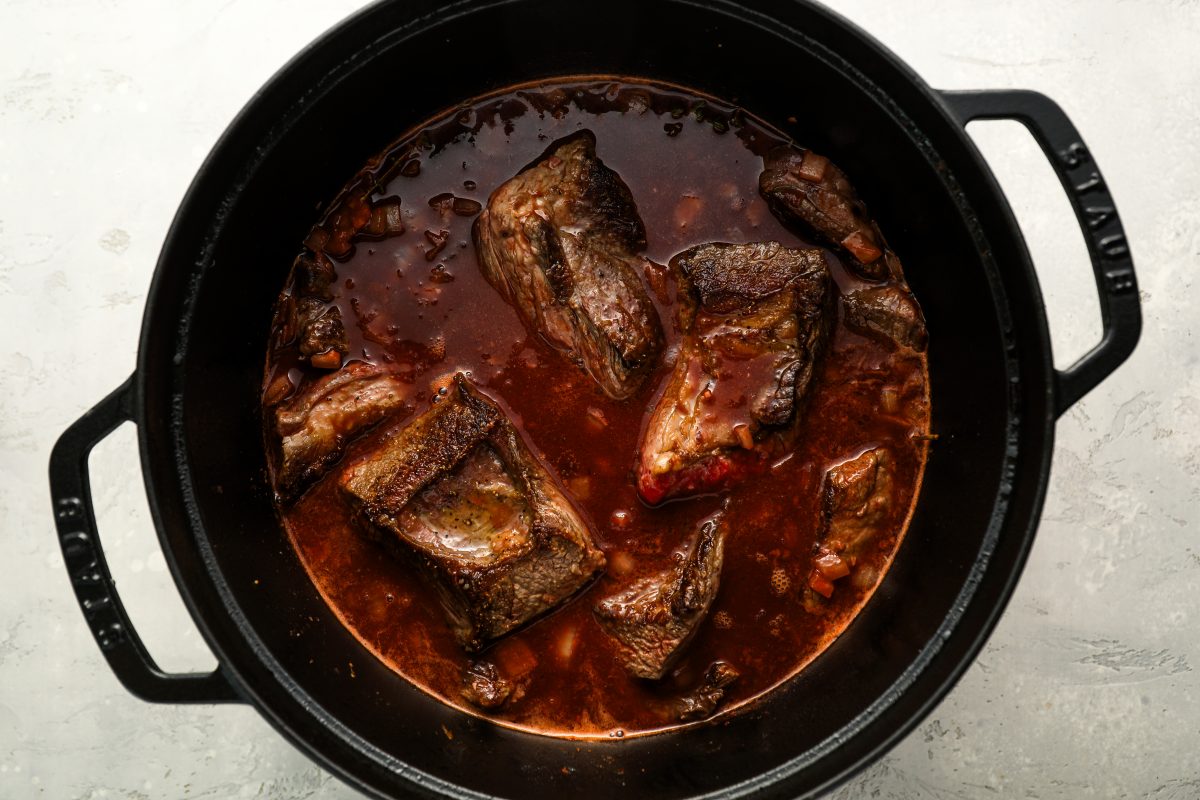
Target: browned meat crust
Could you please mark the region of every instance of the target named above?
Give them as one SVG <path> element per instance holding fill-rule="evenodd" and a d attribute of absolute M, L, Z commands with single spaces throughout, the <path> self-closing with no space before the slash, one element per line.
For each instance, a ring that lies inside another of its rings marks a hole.
<path fill-rule="evenodd" d="M 486 661 L 472 663 L 464 675 L 464 685 L 462 691 L 463 698 L 476 707 L 486 710 L 494 710 L 504 705 L 513 694 L 513 684 L 499 672 L 495 665 Z"/>
<path fill-rule="evenodd" d="M 878 542 L 880 535 L 892 533 L 888 526 L 896 504 L 894 464 L 890 450 L 876 446 L 829 469 L 824 477 L 821 492 L 821 525 L 809 588 L 827 598 L 834 592 L 834 582 L 851 574 L 869 545 Z"/>
<path fill-rule="evenodd" d="M 856 563 L 866 545 L 885 528 L 895 503 L 894 488 L 894 466 L 890 452 L 886 448 L 875 447 L 830 469 L 825 477 L 822 493 L 824 528 L 820 537 L 822 548 L 840 555 L 852 565 Z"/>
<path fill-rule="evenodd" d="M 609 396 L 620 400 L 633 393 L 653 368 L 662 347 L 662 331 L 657 315 L 638 274 L 643 260 L 635 254 L 645 248 L 645 230 L 627 185 L 595 155 L 595 136 L 589 131 L 582 131 L 553 143 L 540 159 L 497 189 L 473 226 L 473 236 L 485 276 L 541 336 L 581 364 Z"/>
<path fill-rule="evenodd" d="M 782 221 L 800 226 L 804 231 L 840 249 L 856 272 L 869 279 L 881 280 L 891 275 L 902 280 L 899 261 L 887 246 L 877 226 L 843 171 L 827 159 L 811 151 L 783 145 L 771 150 L 764 158 L 764 169 L 760 176 L 760 191 L 774 212 Z"/>
<path fill-rule="evenodd" d="M 724 660 L 713 661 L 706 671 L 699 686 L 680 700 L 679 720 L 684 722 L 705 719 L 713 714 L 724 698 L 728 690 L 740 677 L 738 670 Z"/>
<path fill-rule="evenodd" d="M 595 547 L 589 530 L 499 407 L 459 374 L 447 394 L 369 457 L 343 471 L 341 486 L 374 537 L 403 553 L 414 556 L 437 591 L 456 636 L 465 649 L 474 650 L 558 606 L 588 582 L 604 565 L 604 555 Z"/>
<path fill-rule="evenodd" d="M 305 297 L 297 300 L 295 304 L 296 314 L 296 325 L 299 332 L 298 349 L 301 355 L 311 360 L 315 356 L 327 354 L 332 358 L 334 353 L 343 358 L 348 352 L 347 338 L 340 310 L 336 305 L 329 304 L 317 298 Z M 323 362 L 319 359 L 313 366 L 319 366 L 323 363 L 329 363 L 337 366 L 341 364 L 340 358 L 335 362 Z"/>
<path fill-rule="evenodd" d="M 878 226 L 842 170 L 822 156 L 811 151 L 785 145 L 773 149 L 764 158 L 764 169 L 760 176 L 760 191 L 777 217 L 838 248 L 849 266 L 862 277 L 875 281 L 887 281 L 886 285 L 850 292 L 844 300 L 847 323 L 855 329 L 893 342 L 898 346 L 924 351 L 927 339 L 924 318 L 905 280 L 900 260 L 886 242 Z"/>
<path fill-rule="evenodd" d="M 924 351 L 928 342 L 923 314 L 911 293 L 905 288 L 892 284 L 872 287 L 851 292 L 844 296 L 845 323 L 856 330 L 919 352 Z"/>
<path fill-rule="evenodd" d="M 434 404 L 430 410 L 410 423 L 398 437 L 393 437 L 382 450 L 372 454 L 370 458 L 352 467 L 343 477 L 343 487 L 356 499 L 359 511 L 369 520 L 386 519 L 402 510 L 415 495 L 436 479 L 446 474 L 489 435 L 503 415 L 498 408 L 475 393 L 464 389 L 465 381 L 455 384 L 455 391 Z"/>
<path fill-rule="evenodd" d="M 362 362 L 352 362 L 336 372 L 325 375 L 275 409 L 275 425 L 279 440 L 279 465 L 276 484 L 282 497 L 294 497 L 328 470 L 340 457 L 351 440 L 403 406 L 408 387 L 395 376 Z"/>
<path fill-rule="evenodd" d="M 313 366 L 328 369 L 336 369 L 341 366 L 349 350 L 348 340 L 340 310 L 333 302 L 331 287 L 337 275 L 330 259 L 324 254 L 306 252 L 295 259 L 290 279 L 291 289 L 280 296 L 276 304 L 275 333 L 275 347 L 295 344 L 301 356 L 308 359 Z"/>
<path fill-rule="evenodd" d="M 697 632 L 719 588 L 726 532 L 722 517 L 718 517 L 705 522 L 693 539 L 682 562 L 664 572 L 638 580 L 620 592 L 602 600 L 594 609 L 598 621 L 616 643 L 627 670 L 637 678 L 660 679 Z"/>
<path fill-rule="evenodd" d="M 672 258 L 671 266 L 681 286 L 679 324 L 684 334 L 678 358 L 665 390 L 653 410 L 640 446 L 637 473 L 639 495 L 652 505 L 670 497 L 720 490 L 740 478 L 756 463 L 777 454 L 795 432 L 829 328 L 830 276 L 822 251 L 794 249 L 770 242 L 738 245 L 715 243 L 694 247 Z"/>

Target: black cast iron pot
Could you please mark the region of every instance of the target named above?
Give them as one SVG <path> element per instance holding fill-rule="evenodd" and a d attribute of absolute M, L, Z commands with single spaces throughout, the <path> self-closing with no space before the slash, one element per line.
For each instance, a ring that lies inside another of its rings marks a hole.
<path fill-rule="evenodd" d="M 861 30 L 808 2 L 739 3 L 722 0 L 465 0 L 442 8 L 422 0 L 376 4 L 340 25 L 293 60 L 254 98 L 227 131 L 197 176 L 166 239 L 148 298 L 135 375 L 64 433 L 53 452 L 50 469 L 54 508 L 67 568 L 86 618 L 111 667 L 130 692 L 155 702 L 248 702 L 313 759 L 370 795 L 545 797 L 808 796 L 844 780 L 899 740 L 944 696 L 983 644 L 1009 598 L 1030 547 L 1047 483 L 1056 418 L 1129 356 L 1140 333 L 1140 312 L 1132 263 L 1111 198 L 1078 133 L 1053 101 L 1031 92 L 936 92 Z M 834 159 L 852 176 L 904 263 L 928 319 L 935 442 L 911 530 L 883 584 L 844 636 L 796 678 L 752 707 L 709 726 L 624 741 L 574 742 L 514 732 L 456 712 L 412 687 L 363 649 L 323 603 L 284 537 L 270 501 L 261 442 L 258 391 L 272 304 L 317 207 L 327 202 L 364 161 L 404 130 L 448 106 L 511 83 L 574 73 L 628 74 L 684 84 L 732 100 Z M 1094 265 L 1105 332 L 1101 343 L 1069 370 L 1055 371 L 1036 275 L 1005 199 L 962 126 L 977 118 L 1020 119 L 1040 142 L 1075 207 Z M 212 674 L 167 675 L 155 666 L 123 611 L 103 558 L 89 496 L 86 459 L 91 447 L 124 420 L 136 421 L 148 495 L 166 559 L 187 605 L 221 666 Z"/>

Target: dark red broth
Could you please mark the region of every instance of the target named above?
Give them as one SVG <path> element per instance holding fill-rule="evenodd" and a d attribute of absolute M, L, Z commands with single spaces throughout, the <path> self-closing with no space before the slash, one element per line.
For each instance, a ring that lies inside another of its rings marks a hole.
<path fill-rule="evenodd" d="M 742 673 L 719 713 L 726 714 L 794 676 L 841 632 L 873 591 L 903 537 L 924 467 L 928 421 L 927 367 L 924 357 L 892 349 L 835 323 L 794 454 L 728 492 L 729 535 L 720 591 L 698 635 L 672 673 L 658 685 L 628 677 L 591 613 L 594 602 L 640 575 L 663 569 L 700 520 L 717 510 L 721 497 L 699 497 L 648 509 L 635 494 L 632 472 L 640 430 L 670 367 L 679 340 L 672 303 L 655 298 L 669 344 L 664 362 L 636 395 L 621 403 L 607 398 L 589 376 L 528 330 L 480 273 L 470 235 L 473 203 L 455 203 L 444 194 L 485 204 L 490 192 L 538 157 L 553 140 L 585 127 L 596 134 L 598 156 L 628 183 L 646 226 L 649 258 L 660 263 L 695 243 L 776 240 L 790 246 L 814 246 L 780 225 L 757 192 L 762 153 L 786 137 L 736 108 L 681 89 L 626 80 L 575 80 L 507 91 L 454 109 L 406 136 L 351 180 L 347 192 L 369 180 L 373 199 L 400 197 L 406 233 L 378 241 L 361 240 L 336 266 L 335 298 L 351 337 L 350 358 L 391 366 L 412 381 L 405 410 L 351 445 L 341 464 L 363 456 L 383 434 L 429 406 L 433 386 L 460 369 L 501 404 L 579 508 L 608 560 L 608 571 L 566 606 L 496 644 L 488 651 L 496 660 L 534 658 L 538 662 L 525 695 L 490 717 L 503 724 L 549 734 L 577 737 L 625 736 L 673 727 L 672 700 L 695 685 L 710 662 L 724 658 Z M 348 628 L 394 671 L 448 704 L 477 715 L 459 694 L 468 657 L 452 637 L 435 597 L 413 568 L 363 537 L 336 488 L 337 467 L 292 505 L 280 504 L 282 523 L 315 585 Z M 827 602 L 807 589 L 818 521 L 818 490 L 826 468 L 881 443 L 891 448 L 896 460 L 897 508 L 879 545 Z M 288 369 L 298 381 L 311 380 L 321 372 L 300 364 L 292 347 L 268 352 L 264 387 Z M 840 292 L 861 285 L 831 250 L 826 254 Z"/>

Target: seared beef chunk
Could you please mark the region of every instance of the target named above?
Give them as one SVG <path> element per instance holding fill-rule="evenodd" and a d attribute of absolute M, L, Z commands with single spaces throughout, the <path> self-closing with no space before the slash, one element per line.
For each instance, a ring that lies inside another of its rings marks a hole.
<path fill-rule="evenodd" d="M 337 369 L 350 349 L 339 307 L 331 303 L 333 296 L 331 287 L 336 278 L 336 272 L 330 259 L 322 253 L 304 253 L 295 259 L 290 279 L 291 291 L 282 293 L 277 302 L 275 326 L 275 347 L 295 343 L 301 356 L 309 359 L 313 366 L 326 369 Z"/>
<path fill-rule="evenodd" d="M 336 372 L 325 375 L 275 409 L 276 430 L 280 438 L 280 453 L 277 486 L 281 495 L 291 498 L 324 473 L 341 455 L 349 441 L 401 407 L 404 402 L 407 386 L 396 377 L 362 362 L 352 362 Z"/>
<path fill-rule="evenodd" d="M 282 294 L 277 303 L 275 327 L 275 347 L 294 344 L 299 353 L 317 368 L 334 370 L 340 367 L 349 351 L 349 343 L 341 311 L 334 303 L 333 285 L 338 275 L 328 254 L 340 257 L 349 254 L 351 239 L 359 234 L 379 238 L 404 232 L 398 198 L 388 198 L 372 206 L 365 198 L 363 187 L 357 187 L 344 196 L 322 225 L 313 229 L 305 243 L 308 249 L 295 260 L 289 281 L 290 289 Z"/>
<path fill-rule="evenodd" d="M 627 670 L 637 678 L 660 679 L 697 632 L 718 590 L 726 532 L 722 516 L 704 522 L 681 563 L 661 573 L 638 580 L 622 591 L 601 601 L 595 608 L 595 614 L 603 629 L 615 640 Z"/>
<path fill-rule="evenodd" d="M 583 365 L 609 396 L 621 400 L 634 392 L 654 365 L 663 343 L 660 322 L 638 274 L 643 260 L 634 254 L 645 248 L 645 231 L 629 189 L 618 176 L 595 156 L 595 135 L 586 130 L 554 142 L 539 160 L 496 190 L 472 230 L 482 269 L 489 282 L 519 311 L 526 322 L 552 344 Z"/>
<path fill-rule="evenodd" d="M 471 664 L 464 677 L 462 696 L 473 705 L 484 710 L 494 710 L 504 705 L 513 694 L 513 684 L 501 675 L 495 665 L 486 661 L 479 661 Z"/>
<path fill-rule="evenodd" d="M 447 394 L 365 460 L 345 470 L 340 485 L 377 538 L 400 551 L 414 555 L 439 593 L 451 627 L 462 646 L 472 651 L 557 606 L 586 584 L 604 565 L 604 555 L 595 547 L 588 529 L 540 463 L 533 456 L 501 409 L 458 374 Z"/>
<path fill-rule="evenodd" d="M 879 230 L 844 173 L 826 158 L 811 151 L 784 145 L 772 149 L 764 158 L 764 169 L 759 179 L 760 191 L 776 215 L 783 221 L 798 224 L 803 230 L 835 246 L 841 247 L 855 271 L 867 278 L 881 280 L 892 274 L 899 279 L 899 261 L 886 245 Z"/>
<path fill-rule="evenodd" d="M 824 548 L 841 555 L 853 565 L 872 536 L 880 532 L 894 506 L 893 478 L 894 468 L 890 452 L 883 448 L 875 447 L 827 471 L 822 495 L 825 526 L 822 537 Z"/>
<path fill-rule="evenodd" d="M 336 272 L 330 259 L 323 254 L 304 253 L 295 260 L 293 268 L 293 278 L 296 295 L 300 297 L 312 297 L 327 301 L 334 299 L 330 288 L 336 277 Z"/>
<path fill-rule="evenodd" d="M 811 151 L 781 145 L 770 151 L 764 159 L 764 170 L 760 176 L 760 190 L 776 215 L 784 221 L 798 224 L 808 233 L 841 248 L 848 264 L 861 276 L 875 281 L 887 281 L 886 285 L 849 292 L 844 301 L 847 324 L 860 331 L 878 336 L 919 352 L 924 350 L 927 339 L 923 315 L 905 282 L 900 260 L 887 245 L 880 231 L 844 173 L 827 159 Z"/>
<path fill-rule="evenodd" d="M 681 699 L 679 719 L 685 722 L 705 719 L 714 713 L 729 689 L 740 677 L 739 671 L 725 661 L 717 660 L 710 665 L 697 688 Z"/>
<path fill-rule="evenodd" d="M 489 649 L 487 660 L 474 661 L 469 664 L 464 676 L 462 695 L 467 701 L 480 708 L 490 710 L 518 702 L 530 687 L 532 674 L 538 665 L 537 657 L 529 646 L 519 637 L 508 637 Z"/>
<path fill-rule="evenodd" d="M 846 324 L 861 332 L 874 335 L 893 342 L 898 346 L 910 348 L 919 352 L 924 351 L 927 341 L 927 335 L 923 315 L 911 293 L 905 288 L 892 284 L 858 290 L 846 294 L 843 302 Z"/>
<path fill-rule="evenodd" d="M 814 570 L 810 578 L 810 588 L 826 597 L 831 597 L 834 587 L 833 581 L 849 574 L 869 544 L 882 532 L 888 532 L 888 522 L 896 502 L 894 487 L 894 466 L 890 452 L 877 446 L 832 468 L 826 473 L 822 489 L 822 516 L 819 548 L 814 563 Z"/>
<path fill-rule="evenodd" d="M 298 348 L 302 356 L 309 357 L 314 366 L 329 368 L 336 368 L 341 365 L 341 359 L 348 351 L 346 335 L 340 311 L 336 305 L 330 305 L 317 298 L 301 298 L 296 303 L 297 328 L 300 334 Z"/>
<path fill-rule="evenodd" d="M 651 414 L 639 451 L 636 488 L 643 499 L 652 505 L 670 497 L 714 491 L 727 487 L 755 464 L 779 453 L 794 437 L 829 326 L 830 275 L 820 250 L 798 250 L 770 242 L 743 245 L 709 244 L 694 247 L 672 258 L 671 266 L 680 284 L 679 326 L 684 333 L 680 352 L 667 387 Z"/>

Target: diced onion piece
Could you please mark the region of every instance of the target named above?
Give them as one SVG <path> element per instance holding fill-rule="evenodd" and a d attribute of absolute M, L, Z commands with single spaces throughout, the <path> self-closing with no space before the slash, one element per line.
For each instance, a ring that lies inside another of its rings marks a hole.
<path fill-rule="evenodd" d="M 267 406 L 273 406 L 280 402 L 292 393 L 295 387 L 291 380 L 289 375 L 285 373 L 276 377 L 268 387 L 264 394 L 264 404 Z"/>
<path fill-rule="evenodd" d="M 743 423 L 738 423 L 733 429 L 742 447 L 747 450 L 753 449 L 754 443 L 752 435 L 748 426 Z"/>
<path fill-rule="evenodd" d="M 767 205 L 761 198 L 755 197 L 747 205 L 745 211 L 746 219 L 751 228 L 757 228 L 762 222 L 767 215 Z"/>
<path fill-rule="evenodd" d="M 899 408 L 899 397 L 897 389 L 891 386 L 885 386 L 881 391 L 881 407 L 886 413 L 893 414 L 897 412 Z"/>
<path fill-rule="evenodd" d="M 533 671 L 538 666 L 538 659 L 528 644 L 519 638 L 509 638 L 495 646 L 492 655 L 506 677 L 512 680 L 518 680 Z"/>
<path fill-rule="evenodd" d="M 834 590 L 834 584 L 818 572 L 814 571 L 810 578 L 809 585 L 812 590 L 823 596 L 827 599 L 831 597 Z"/>
<path fill-rule="evenodd" d="M 557 654 L 560 660 L 565 663 L 570 661 L 576 646 L 578 638 L 578 632 L 576 627 L 572 626 L 565 629 L 560 635 L 556 646 Z"/>
<path fill-rule="evenodd" d="M 310 361 L 313 366 L 321 369 L 336 370 L 342 365 L 342 355 L 336 350 L 331 349 L 321 353 L 311 356 Z"/>
<path fill-rule="evenodd" d="M 861 589 L 866 589 L 872 587 L 877 581 L 879 577 L 879 572 L 868 564 L 865 564 L 858 567 L 850 579 L 851 584 L 856 588 Z"/>
<path fill-rule="evenodd" d="M 704 204 L 703 200 L 699 197 L 685 194 L 676 206 L 674 213 L 674 221 L 677 227 L 682 228 L 687 228 L 697 217 L 703 208 Z"/>
<path fill-rule="evenodd" d="M 608 568 L 609 572 L 615 575 L 620 576 L 628 574 L 633 571 L 636 565 L 635 561 L 632 555 L 625 551 L 615 551 L 606 554 Z"/>
<path fill-rule="evenodd" d="M 841 243 L 854 257 L 864 264 L 869 264 L 882 256 L 882 252 L 874 243 L 871 238 L 858 229 L 845 238 Z"/>
<path fill-rule="evenodd" d="M 617 509 L 612 512 L 610 516 L 610 523 L 611 527 L 617 530 L 625 530 L 629 528 L 632 522 L 632 517 L 629 511 L 624 509 Z"/>
<path fill-rule="evenodd" d="M 585 500 L 589 499 L 591 492 L 590 478 L 586 476 L 578 476 L 566 480 L 567 486 L 576 499 L 581 500 Z"/>
<path fill-rule="evenodd" d="M 844 577 L 849 574 L 850 570 L 849 565 L 837 553 L 827 552 L 818 556 L 814 561 L 815 566 L 817 571 L 831 581 Z"/>
<path fill-rule="evenodd" d="M 804 153 L 801 164 L 797 172 L 798 176 L 811 182 L 819 182 L 823 180 L 829 162 L 827 158 L 810 150 Z"/>
<path fill-rule="evenodd" d="M 607 418 L 602 409 L 595 407 L 588 407 L 586 414 L 586 420 L 589 427 L 598 432 L 604 430 L 608 424 Z"/>

